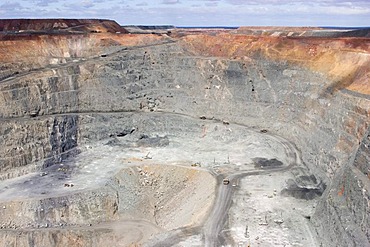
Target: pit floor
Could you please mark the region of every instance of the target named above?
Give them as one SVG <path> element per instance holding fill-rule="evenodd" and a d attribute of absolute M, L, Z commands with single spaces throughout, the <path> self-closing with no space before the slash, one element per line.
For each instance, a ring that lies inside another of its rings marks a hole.
<path fill-rule="evenodd" d="M 77 192 L 101 187 L 118 172 L 129 167 L 148 166 L 153 164 L 187 168 L 201 171 L 213 176 L 217 184 L 211 192 L 213 203 L 203 212 L 193 212 L 199 219 L 192 224 L 175 228 L 172 226 L 160 227 L 145 219 L 138 218 L 105 223 L 100 226 L 115 229 L 120 238 L 119 246 L 127 246 L 134 244 L 149 246 L 316 246 L 314 231 L 311 229 L 309 218 L 313 213 L 317 200 L 306 200 L 280 195 L 288 179 L 295 179 L 292 170 L 303 166 L 295 146 L 277 135 L 249 129 L 243 126 L 212 121 L 194 120 L 200 127 L 190 131 L 172 134 L 158 132 L 147 134 L 137 132 L 121 137 L 115 137 L 79 147 L 82 151 L 78 156 L 48 168 L 43 171 L 0 182 L 0 202 L 5 203 L 14 200 L 23 200 L 71 195 Z M 268 169 L 255 166 L 255 161 L 262 158 L 282 161 L 282 166 Z M 201 197 L 188 197 L 194 200 L 187 205 L 202 204 Z M 229 184 L 225 185 L 221 180 L 225 178 L 229 179 Z M 195 185 L 193 193 L 202 192 Z M 65 184 L 73 184 L 73 187 L 66 187 Z M 175 190 L 172 196 L 176 196 Z"/>

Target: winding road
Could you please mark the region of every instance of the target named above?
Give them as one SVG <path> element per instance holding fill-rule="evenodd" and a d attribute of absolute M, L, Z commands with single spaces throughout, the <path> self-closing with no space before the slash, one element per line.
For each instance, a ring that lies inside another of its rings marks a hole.
<path fill-rule="evenodd" d="M 154 243 L 149 244 L 145 246 L 158 247 L 173 246 L 184 240 L 191 235 L 203 234 L 204 246 L 209 247 L 216 247 L 224 245 L 227 238 L 221 234 L 228 215 L 228 213 L 232 203 L 232 198 L 234 193 L 238 187 L 233 185 L 239 184 L 240 178 L 256 175 L 260 175 L 286 171 L 290 169 L 294 166 L 302 164 L 300 154 L 294 145 L 283 138 L 279 136 L 270 134 L 264 134 L 279 142 L 284 148 L 288 162 L 281 167 L 278 167 L 248 171 L 243 170 L 230 174 L 219 174 L 217 196 L 214 203 L 214 206 L 203 227 L 186 227 L 173 230 L 167 233 Z M 225 186 L 222 182 L 222 178 L 225 178 L 229 180 L 229 184 Z M 236 125 L 247 127 L 242 125 L 238 124 Z"/>
<path fill-rule="evenodd" d="M 203 233 L 206 247 L 212 247 L 221 246 L 224 238 L 221 234 L 222 229 L 227 218 L 227 215 L 231 205 L 233 193 L 234 193 L 237 187 L 231 186 L 234 184 L 238 184 L 240 178 L 249 176 L 267 174 L 275 172 L 280 172 L 288 170 L 295 165 L 301 165 L 301 159 L 299 153 L 295 147 L 290 143 L 284 139 L 278 136 L 272 135 L 268 135 L 272 138 L 279 142 L 284 146 L 287 158 L 289 159 L 289 164 L 282 167 L 276 168 L 270 168 L 265 170 L 245 171 L 240 171 L 229 175 L 224 178 L 229 179 L 229 184 L 227 185 L 220 184 L 218 190 L 217 198 L 216 198 L 213 209 L 208 219 L 203 228 Z"/>

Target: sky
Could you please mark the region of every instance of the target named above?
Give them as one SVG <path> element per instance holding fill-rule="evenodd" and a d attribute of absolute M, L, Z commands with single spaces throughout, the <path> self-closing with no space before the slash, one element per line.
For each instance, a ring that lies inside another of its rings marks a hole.
<path fill-rule="evenodd" d="M 254 1 L 242 0 L 0 0 L 0 19 L 15 18 L 95 18 L 112 19 L 123 25 L 164 25 L 187 26 L 336 26 L 353 27 L 370 26 L 370 0 L 347 1 L 343 0 L 295 0 L 291 1 L 283 0 L 259 0 Z"/>

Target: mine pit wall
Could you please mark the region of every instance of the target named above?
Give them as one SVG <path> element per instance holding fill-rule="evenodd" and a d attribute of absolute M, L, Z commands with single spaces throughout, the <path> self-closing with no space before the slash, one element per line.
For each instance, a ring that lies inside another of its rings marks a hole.
<path fill-rule="evenodd" d="M 118 219 L 118 197 L 116 191 L 108 187 L 104 187 L 100 189 L 93 191 L 78 192 L 72 195 L 47 198 L 43 199 L 27 199 L 20 201 L 5 202 L 1 203 L 2 213 L 0 216 L 0 229 L 39 228 L 49 228 L 65 226 L 85 226 Z"/>
<path fill-rule="evenodd" d="M 2 123 L 0 126 L 0 131 L 3 135 L 0 143 L 4 148 L 0 150 L 1 170 L 1 179 L 17 176 L 46 167 L 52 164 L 59 162 L 67 157 L 71 153 L 77 152 L 76 148 L 78 139 L 78 115 L 57 115 L 63 113 L 78 112 L 78 92 L 79 66 L 71 66 L 64 69 L 36 73 L 22 77 L 14 83 L 4 83 L 0 85 L 2 94 L 0 97 L 0 114 Z M 38 115 L 45 116 L 41 118 L 37 118 Z"/>
<path fill-rule="evenodd" d="M 369 184 L 370 174 L 370 127 L 365 134 L 356 152 L 350 158 L 349 163 L 338 170 L 332 181 L 331 187 L 326 191 L 316 210 L 313 220 L 314 225 L 320 238 L 320 242 L 325 246 L 366 246 L 370 241 L 370 188 Z"/>
<path fill-rule="evenodd" d="M 76 246 L 96 247 L 107 246 L 115 246 L 120 241 L 115 235 L 114 231 L 106 229 L 82 229 L 76 228 L 74 229 L 50 229 L 43 231 L 23 231 L 21 234 L 19 231 L 9 230 L 2 230 L 0 237 L 0 242 L 4 244 L 4 246 L 14 247 L 17 246 L 51 246 L 55 247 Z"/>
<path fill-rule="evenodd" d="M 3 178 L 21 175 L 15 169 L 27 172 L 43 166 L 47 159 L 60 160 L 63 154 L 81 145 L 103 139 L 129 125 L 140 125 L 139 121 L 133 122 L 137 114 L 126 120 L 107 113 L 137 111 L 142 112 L 161 111 L 184 114 L 198 118 L 203 115 L 207 117 L 243 124 L 256 130 L 264 128 L 280 135 L 295 143 L 301 152 L 303 160 L 309 169 L 329 186 L 313 220 L 319 228 L 328 229 L 334 225 L 339 226 L 328 236 L 322 235 L 324 241 L 347 239 L 348 246 L 354 246 L 349 237 L 354 235 L 358 239 L 365 239 L 365 230 L 370 228 L 368 218 L 360 220 L 360 216 L 369 211 L 369 204 L 354 205 L 369 198 L 369 190 L 363 193 L 355 187 L 367 176 L 359 171 L 356 159 L 368 154 L 365 148 L 364 136 L 369 127 L 370 106 L 368 98 L 339 91 L 330 96 L 321 94 L 331 82 L 325 76 L 285 62 L 274 61 L 258 56 L 249 61 L 245 61 L 198 57 L 188 53 L 178 46 L 174 44 L 140 49 L 125 52 L 97 61 L 54 70 L 53 75 L 46 71 L 19 79 L 14 82 L 0 84 L 1 119 L 0 134 L 1 173 Z M 345 221 L 352 217 L 356 226 L 350 234 L 345 228 Z M 158 128 L 169 128 L 168 124 L 141 127 L 149 131 Z M 35 110 L 39 110 L 37 117 L 33 118 L 29 116 Z M 322 217 L 335 214 L 335 219 Z M 338 194 L 337 189 L 345 189 Z M 339 215 L 349 215 L 344 219 Z M 100 113 L 97 118 L 90 117 Z M 337 211 L 340 206 L 341 214 Z"/>
<path fill-rule="evenodd" d="M 0 117 L 5 118 L 19 117 L 36 115 L 48 115 L 73 112 L 78 111 L 78 87 L 80 78 L 79 77 L 79 66 L 70 66 L 69 68 L 32 74 L 29 76 L 23 77 L 16 82 L 1 84 L 2 95 L 0 98 L 1 109 Z"/>
<path fill-rule="evenodd" d="M 27 120 L 23 119 L 5 120 L 1 120 L 0 131 L 3 138 L 0 139 L 0 144 L 2 147 L 0 150 L 0 162 L 1 166 L 0 180 L 15 177 L 26 174 L 33 171 L 36 171 L 62 161 L 72 154 L 76 154 L 77 150 L 78 130 L 78 115 L 66 116 L 47 117 L 40 119 L 31 119 Z"/>
<path fill-rule="evenodd" d="M 55 35 L 28 36 L 21 38 L 15 38 L 7 40 L 2 39 L 0 43 L 0 80 L 5 79 L 28 71 L 39 70 L 51 65 L 51 66 L 60 65 L 70 62 L 95 56 L 113 51 L 118 47 L 111 47 L 116 42 L 97 35 L 88 35 L 66 35 L 65 36 Z"/>

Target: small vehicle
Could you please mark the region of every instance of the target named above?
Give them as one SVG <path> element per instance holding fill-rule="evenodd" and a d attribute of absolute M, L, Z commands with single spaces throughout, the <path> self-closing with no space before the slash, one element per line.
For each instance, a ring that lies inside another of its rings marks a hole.
<path fill-rule="evenodd" d="M 224 185 L 228 185 L 230 183 L 229 179 L 223 179 L 223 183 Z"/>
<path fill-rule="evenodd" d="M 37 117 L 39 114 L 39 110 L 33 110 L 35 111 L 31 111 L 29 114 L 30 117 Z"/>

